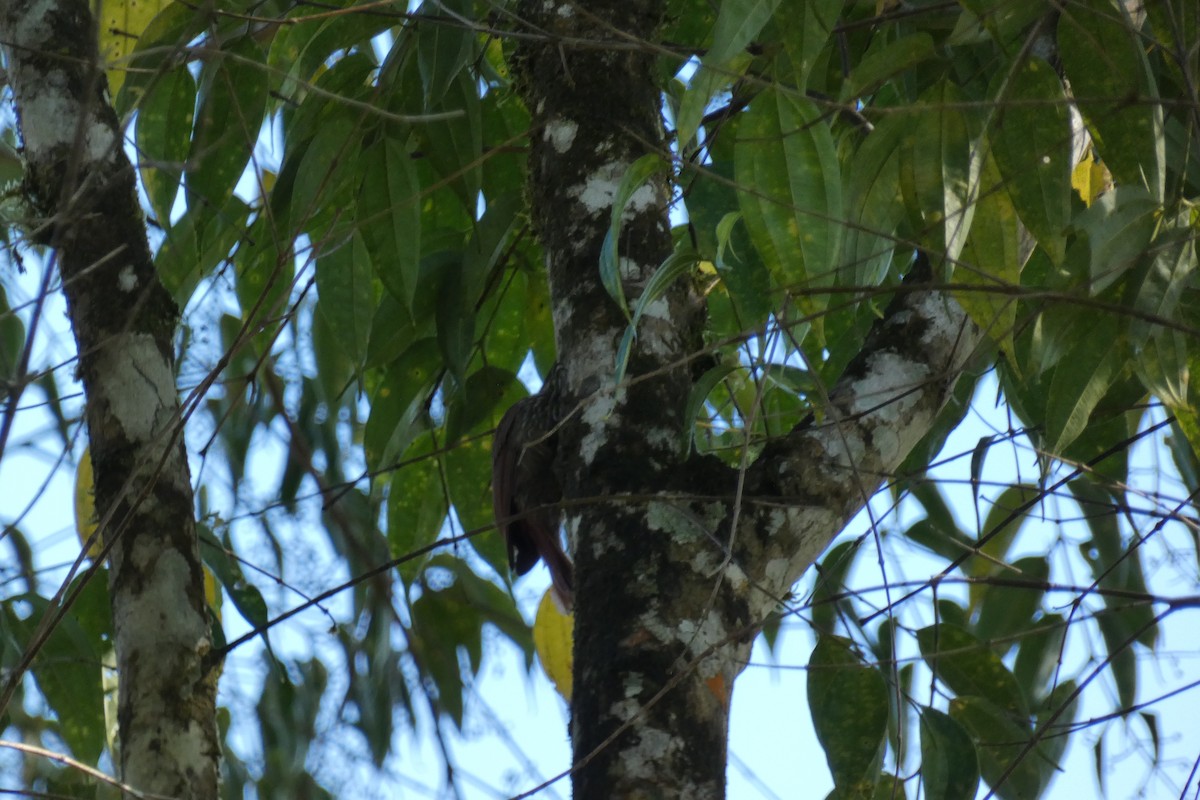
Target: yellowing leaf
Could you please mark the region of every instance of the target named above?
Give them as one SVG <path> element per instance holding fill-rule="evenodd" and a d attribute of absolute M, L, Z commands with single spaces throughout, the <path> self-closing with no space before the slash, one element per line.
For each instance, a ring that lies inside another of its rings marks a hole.
<path fill-rule="evenodd" d="M 535 648 L 544 671 L 554 684 L 558 692 L 569 702 L 573 686 L 573 615 L 561 611 L 552 589 L 547 589 L 540 602 L 533 627 L 533 636 Z"/>
<path fill-rule="evenodd" d="M 92 464 L 89 450 L 85 448 L 76 470 L 74 493 L 74 503 L 76 530 L 82 545 L 86 546 L 97 528 L 94 500 L 94 481 Z M 101 542 L 97 538 L 88 549 L 88 556 L 93 559 L 100 558 Z"/>
<path fill-rule="evenodd" d="M 1071 181 L 1072 186 L 1080 196 L 1086 205 L 1090 207 L 1097 198 L 1113 186 L 1113 178 L 1107 167 L 1101 162 L 1097 161 L 1093 151 L 1089 148 L 1087 154 L 1075 167 L 1072 172 Z"/>
<path fill-rule="evenodd" d="M 106 65 L 110 95 L 115 97 L 125 78 L 126 59 L 132 52 L 137 41 L 154 17 L 169 4 L 171 0 L 106 0 L 100 7 L 98 15 L 99 38 L 98 45 L 100 55 Z"/>

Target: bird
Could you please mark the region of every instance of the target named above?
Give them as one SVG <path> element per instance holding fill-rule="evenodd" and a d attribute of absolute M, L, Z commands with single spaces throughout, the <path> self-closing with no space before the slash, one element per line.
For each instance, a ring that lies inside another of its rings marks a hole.
<path fill-rule="evenodd" d="M 560 532 L 562 491 L 555 469 L 555 457 L 557 448 L 558 396 L 562 380 L 557 364 L 549 373 L 541 391 L 517 401 L 503 416 L 494 435 L 492 472 L 493 510 L 497 526 L 505 538 L 510 569 L 518 576 L 526 574 L 542 559 L 550 570 L 554 593 L 564 610 L 571 610 L 573 597 L 573 566 L 563 547 Z"/>

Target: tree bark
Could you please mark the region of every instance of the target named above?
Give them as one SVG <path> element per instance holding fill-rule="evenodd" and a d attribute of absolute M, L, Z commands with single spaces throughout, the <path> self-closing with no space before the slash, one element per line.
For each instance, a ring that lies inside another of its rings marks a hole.
<path fill-rule="evenodd" d="M 516 60 L 519 85 L 533 117 L 530 180 L 533 219 L 547 262 L 559 359 L 567 375 L 558 453 L 567 529 L 575 557 L 575 676 L 572 709 L 575 798 L 724 797 L 729 694 L 759 626 L 803 573 L 931 427 L 980 335 L 949 295 L 912 285 L 899 295 L 829 397 L 823 425 L 805 425 L 770 445 L 743 475 L 711 458 L 687 456 L 683 412 L 692 381 L 688 361 L 702 351 L 703 305 L 688 281 L 680 281 L 644 315 L 626 381 L 614 385 L 616 351 L 627 322 L 601 283 L 598 264 L 616 190 L 629 166 L 648 151 L 668 155 L 661 119 L 661 98 L 651 41 L 666 9 L 662 2 L 528 0 L 519 6 L 526 33 Z M 623 216 L 620 265 L 626 295 L 632 302 L 672 249 L 668 212 L 669 189 L 664 178 L 635 194 Z"/>
<path fill-rule="evenodd" d="M 56 255 L 79 355 L 78 371 L 87 395 L 87 421 L 95 478 L 96 506 L 110 563 L 110 589 L 119 680 L 120 779 L 140 791 L 178 798 L 216 798 L 219 748 L 215 714 L 216 670 L 205 658 L 213 647 L 193 515 L 193 500 L 174 373 L 174 343 L 179 311 L 155 274 L 135 189 L 135 173 L 123 150 L 123 131 L 104 94 L 105 78 L 96 53 L 96 29 L 87 4 L 81 0 L 8 0 L 0 4 L 0 38 L 4 43 L 26 160 L 24 193 L 40 219 L 32 236 Z"/>

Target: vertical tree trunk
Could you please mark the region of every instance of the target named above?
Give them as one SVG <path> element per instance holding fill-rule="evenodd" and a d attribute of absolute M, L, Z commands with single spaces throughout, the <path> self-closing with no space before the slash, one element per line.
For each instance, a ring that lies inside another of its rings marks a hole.
<path fill-rule="evenodd" d="M 87 4 L 81 0 L 9 0 L 0 4 L 0 38 L 4 43 L 26 157 L 25 194 L 40 217 L 34 237 L 51 248 L 60 271 L 79 354 L 78 372 L 86 389 L 88 430 L 95 475 L 96 504 L 110 561 L 110 585 L 119 676 L 120 778 L 140 791 L 179 798 L 216 798 L 219 748 L 215 716 L 216 672 L 205 659 L 212 646 L 193 516 L 193 500 L 174 376 L 174 341 L 179 313 L 154 271 L 135 191 L 134 170 L 123 152 L 121 127 L 104 96 L 105 79 L 96 55 L 96 30 Z"/>
<path fill-rule="evenodd" d="M 519 17 L 528 24 L 516 60 L 520 86 L 533 117 L 530 169 L 533 220 L 547 258 L 559 359 L 567 374 L 558 449 L 567 527 L 576 563 L 575 675 L 572 714 L 576 798 L 647 797 L 719 798 L 724 797 L 729 693 L 759 624 L 932 426 L 980 337 L 954 300 L 928 286 L 928 270 L 916 270 L 827 398 L 822 426 L 806 423 L 769 444 L 759 458 L 740 472 L 707 457 L 685 457 L 691 420 L 682 419 L 692 380 L 687 364 L 702 352 L 703 305 L 686 279 L 646 308 L 626 382 L 614 386 L 616 354 L 627 320 L 601 283 L 599 261 L 616 190 L 631 165 L 646 152 L 670 156 L 664 140 L 654 38 L 665 4 L 618 0 L 522 2 Z M 625 209 L 619 245 L 622 283 L 631 305 L 671 249 L 666 177 L 636 192 Z"/>
<path fill-rule="evenodd" d="M 683 279 L 644 318 L 626 382 L 613 386 L 616 350 L 627 321 L 601 283 L 598 264 L 616 190 L 629 167 L 646 152 L 667 155 L 652 42 L 666 4 L 612 0 L 585 3 L 533 1 L 521 4 L 519 16 L 538 37 L 522 43 L 517 61 L 523 93 L 534 120 L 530 173 L 534 223 L 547 258 L 559 359 L 567 371 L 567 395 L 561 412 L 571 412 L 576 398 L 584 402 L 561 428 L 559 447 L 568 528 L 576 561 L 575 687 L 572 708 L 576 798 L 649 797 L 718 798 L 724 793 L 730 659 L 715 656 L 693 663 L 699 655 L 725 639 L 721 624 L 706 624 L 727 619 L 726 594 L 713 595 L 721 581 L 683 567 L 689 554 L 712 547 L 711 542 L 682 541 L 665 533 L 662 526 L 674 527 L 673 506 L 645 501 L 645 496 L 669 488 L 669 476 L 682 466 L 687 453 L 683 412 L 691 382 L 687 360 L 702 350 L 703 303 Z M 671 250 L 666 176 L 659 176 L 635 194 L 626 208 L 619 244 L 621 278 L 631 304 Z"/>

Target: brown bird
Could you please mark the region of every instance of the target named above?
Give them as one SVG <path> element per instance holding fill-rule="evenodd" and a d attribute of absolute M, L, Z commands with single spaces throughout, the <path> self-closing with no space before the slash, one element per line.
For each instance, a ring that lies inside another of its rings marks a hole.
<path fill-rule="evenodd" d="M 505 413 L 496 431 L 493 444 L 493 509 L 497 525 L 505 537 L 510 567 L 518 576 L 528 573 L 540 558 L 546 562 L 556 594 L 564 607 L 570 610 L 572 603 L 573 566 L 563 548 L 559 532 L 562 494 L 554 463 L 557 444 L 557 397 L 560 373 L 556 365 L 551 371 L 541 391 L 517 402 Z"/>

